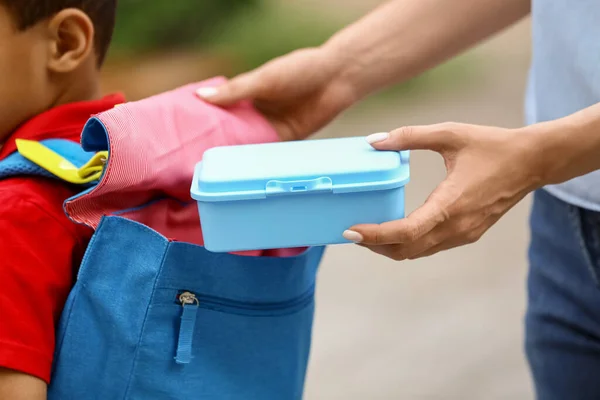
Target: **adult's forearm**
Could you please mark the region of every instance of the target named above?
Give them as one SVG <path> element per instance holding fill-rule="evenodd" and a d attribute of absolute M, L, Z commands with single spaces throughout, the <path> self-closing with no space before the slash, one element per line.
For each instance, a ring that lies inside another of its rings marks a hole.
<path fill-rule="evenodd" d="M 538 162 L 539 175 L 541 184 L 556 184 L 600 169 L 600 103 L 563 118 L 556 120 L 533 125 L 523 128 L 524 134 L 529 136 L 524 140 L 536 151 Z"/>
<path fill-rule="evenodd" d="M 323 50 L 340 59 L 340 73 L 350 80 L 355 87 L 359 98 L 379 89 L 415 76 L 435 66 L 526 16 L 530 10 L 530 0 L 393 0 L 381 6 L 365 17 L 336 34 L 323 46 Z"/>

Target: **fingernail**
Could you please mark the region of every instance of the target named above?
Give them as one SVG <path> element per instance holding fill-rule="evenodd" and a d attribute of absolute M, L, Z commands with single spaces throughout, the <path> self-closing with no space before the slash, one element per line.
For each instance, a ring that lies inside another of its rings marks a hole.
<path fill-rule="evenodd" d="M 217 88 L 211 87 L 204 87 L 196 90 L 196 93 L 199 97 L 204 98 L 209 98 L 217 94 L 218 92 Z"/>
<path fill-rule="evenodd" d="M 351 230 L 347 230 L 343 232 L 343 237 L 347 240 L 351 241 L 355 243 L 360 243 L 364 240 L 363 236 L 359 233 Z"/>
<path fill-rule="evenodd" d="M 375 133 L 370 135 L 366 137 L 366 141 L 370 144 L 372 144 L 386 140 L 390 137 L 388 132 L 381 132 L 379 133 Z"/>

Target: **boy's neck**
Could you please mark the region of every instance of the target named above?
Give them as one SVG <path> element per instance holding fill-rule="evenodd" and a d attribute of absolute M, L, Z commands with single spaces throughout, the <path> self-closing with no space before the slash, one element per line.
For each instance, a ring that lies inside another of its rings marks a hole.
<path fill-rule="evenodd" d="M 75 84 L 65 85 L 65 89 L 58 91 L 54 97 L 52 103 L 43 111 L 45 112 L 62 105 L 78 102 L 98 100 L 102 97 L 100 88 L 99 79 L 96 77 L 90 77 L 90 79 L 82 79 Z M 0 135 L 0 150 L 1 150 L 6 140 L 10 135 L 10 132 L 6 135 Z"/>
<path fill-rule="evenodd" d="M 102 98 L 101 93 L 100 86 L 97 80 L 93 80 L 92 82 L 87 82 L 80 85 L 68 85 L 64 91 L 59 92 L 54 101 L 49 109 L 62 105 L 76 102 L 96 100 Z"/>

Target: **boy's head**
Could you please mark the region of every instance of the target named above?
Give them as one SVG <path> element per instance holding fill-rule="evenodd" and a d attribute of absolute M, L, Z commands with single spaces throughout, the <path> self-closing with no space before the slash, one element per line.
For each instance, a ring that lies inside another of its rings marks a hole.
<path fill-rule="evenodd" d="M 117 0 L 0 0 L 0 144 L 18 126 L 32 117 L 60 104 L 96 98 L 99 94 L 99 68 L 103 61 L 110 43 L 114 26 Z"/>

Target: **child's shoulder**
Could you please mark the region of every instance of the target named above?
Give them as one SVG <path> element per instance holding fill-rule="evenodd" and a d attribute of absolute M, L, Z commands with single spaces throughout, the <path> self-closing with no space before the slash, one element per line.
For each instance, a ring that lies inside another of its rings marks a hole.
<path fill-rule="evenodd" d="M 63 202 L 76 193 L 66 185 L 59 182 L 44 178 L 30 177 L 24 177 L 16 177 L 0 180 L 0 219 L 17 224 L 25 220 L 32 221 L 39 218 L 39 222 L 50 221 L 60 225 L 75 234 L 77 230 L 73 223 L 65 216 L 63 209 Z"/>

